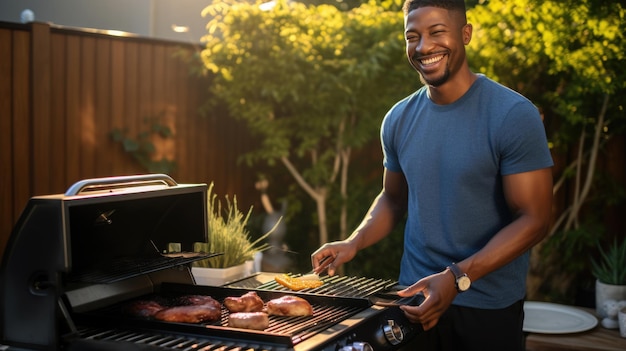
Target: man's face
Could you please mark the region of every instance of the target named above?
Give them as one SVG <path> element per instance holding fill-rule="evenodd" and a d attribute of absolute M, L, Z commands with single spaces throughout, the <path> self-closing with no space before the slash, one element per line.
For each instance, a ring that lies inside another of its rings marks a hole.
<path fill-rule="evenodd" d="M 440 86 L 449 81 L 458 71 L 465 61 L 465 46 L 471 40 L 471 25 L 466 25 L 463 14 L 436 7 L 423 7 L 410 11 L 405 18 L 405 29 L 406 51 L 410 64 L 420 73 L 423 83 L 436 87 Z"/>

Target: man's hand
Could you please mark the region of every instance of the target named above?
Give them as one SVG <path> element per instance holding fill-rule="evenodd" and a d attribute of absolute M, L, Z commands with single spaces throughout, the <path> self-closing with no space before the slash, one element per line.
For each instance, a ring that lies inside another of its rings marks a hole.
<path fill-rule="evenodd" d="M 322 270 L 327 269 L 328 275 L 333 276 L 339 266 L 353 259 L 357 252 L 357 249 L 354 243 L 348 240 L 326 243 L 311 255 L 311 261 L 314 272 L 318 273 Z"/>
<path fill-rule="evenodd" d="M 417 282 L 404 290 L 398 291 L 398 295 L 403 297 L 415 295 L 420 292 L 424 293 L 425 299 L 421 305 L 417 306 L 400 306 L 409 320 L 414 323 L 418 323 L 422 324 L 424 330 L 428 330 L 434 327 L 438 322 L 440 317 L 448 308 L 458 293 L 455 286 L 455 282 L 453 274 L 447 269 L 445 271 L 426 277 Z"/>

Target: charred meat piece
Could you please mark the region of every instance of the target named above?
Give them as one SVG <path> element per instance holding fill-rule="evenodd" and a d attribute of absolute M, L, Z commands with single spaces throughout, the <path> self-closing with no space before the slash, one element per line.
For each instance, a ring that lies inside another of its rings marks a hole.
<path fill-rule="evenodd" d="M 238 312 L 229 314 L 228 325 L 229 327 L 259 330 L 265 330 L 269 325 L 269 318 L 267 313 L 261 312 Z"/>
<path fill-rule="evenodd" d="M 167 322 L 192 323 L 212 322 L 221 318 L 221 307 L 210 304 L 206 304 L 202 305 L 194 305 L 178 306 L 162 309 L 153 316 L 154 319 Z"/>
<path fill-rule="evenodd" d="M 159 303 L 155 301 L 147 300 L 137 300 L 139 301 L 134 301 L 124 307 L 123 312 L 131 316 L 146 318 L 153 317 L 156 313 L 165 308 L 164 306 Z"/>
<path fill-rule="evenodd" d="M 209 305 L 214 306 L 217 308 L 222 308 L 219 302 L 210 296 L 204 295 L 186 295 L 177 298 L 174 305 L 180 305 L 184 306 L 191 305 Z"/>
<path fill-rule="evenodd" d="M 261 312 L 264 307 L 264 303 L 262 299 L 258 296 L 256 292 L 252 291 L 245 294 L 240 297 L 226 297 L 224 300 L 224 305 L 231 313 L 235 312 Z"/>
<path fill-rule="evenodd" d="M 279 298 L 271 300 L 267 302 L 267 311 L 269 315 L 284 316 L 309 316 L 313 315 L 313 309 L 309 302 L 302 298 L 290 295 L 286 295 Z"/>

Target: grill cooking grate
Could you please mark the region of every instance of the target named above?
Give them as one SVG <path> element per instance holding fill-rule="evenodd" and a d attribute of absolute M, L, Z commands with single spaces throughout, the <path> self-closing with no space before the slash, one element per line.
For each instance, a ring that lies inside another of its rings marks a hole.
<path fill-rule="evenodd" d="M 366 298 L 380 291 L 386 290 L 396 285 L 398 281 L 386 279 L 387 280 L 361 277 L 337 276 L 324 276 L 319 278 L 325 283 L 318 288 L 306 289 L 299 291 L 302 292 L 332 296 Z M 291 290 L 272 280 L 254 288 L 258 290 L 279 291 L 290 292 Z M 297 277 L 302 276 L 299 274 L 289 274 L 293 277 Z"/>
<path fill-rule="evenodd" d="M 216 350 L 225 351 L 270 350 L 274 351 L 287 350 L 301 342 L 357 313 L 362 310 L 362 306 L 324 306 L 317 304 L 312 304 L 315 314 L 311 317 L 290 317 L 270 316 L 270 326 L 262 332 L 251 331 L 253 330 L 228 328 L 228 311 L 223 307 L 221 320 L 215 324 L 207 325 L 197 325 L 159 322 L 141 323 L 133 323 L 129 320 L 121 321 L 120 328 L 81 327 L 78 331 L 81 339 L 97 341 L 130 343 L 138 345 L 145 345 L 175 350 L 203 351 Z M 223 335 L 220 328 L 234 329 L 236 341 L 213 338 L 207 335 Z M 179 334 L 163 332 L 163 329 L 180 332 Z M 144 327 L 151 330 L 146 332 Z M 214 331 L 210 328 L 219 328 Z M 126 324 L 131 325 L 128 329 Z"/>
<path fill-rule="evenodd" d="M 313 335 L 334 325 L 362 310 L 364 308 L 353 306 L 343 307 L 333 306 L 331 307 L 312 304 L 314 312 L 313 317 L 282 317 L 270 316 L 270 325 L 264 332 L 290 336 L 294 344 L 306 339 Z M 223 325 L 227 326 L 227 322 L 223 321 Z"/>
<path fill-rule="evenodd" d="M 332 327 L 369 307 L 369 300 L 361 298 L 343 297 L 315 294 L 300 294 L 289 290 L 289 294 L 303 297 L 308 300 L 314 311 L 313 316 L 299 317 L 269 316 L 269 327 L 262 331 L 258 331 L 228 327 L 229 311 L 222 305 L 221 319 L 213 323 L 201 324 L 172 323 L 128 317 L 121 312 L 127 302 L 97 310 L 75 315 L 77 322 L 85 331 L 87 327 L 96 328 L 110 326 L 115 326 L 114 330 L 98 330 L 85 336 L 81 334 L 81 338 L 98 338 L 115 334 L 115 341 L 123 341 L 142 344 L 147 341 L 141 338 L 148 330 L 172 336 L 167 332 L 182 333 L 175 337 L 189 339 L 190 334 L 192 341 L 208 335 L 214 338 L 237 340 L 238 344 L 245 342 L 250 343 L 279 345 L 288 349 L 313 336 Z M 198 286 L 183 284 L 163 283 L 160 294 L 153 297 L 172 301 L 179 296 L 190 294 L 199 294 L 211 296 L 223 303 L 225 296 L 240 296 L 249 290 L 224 287 Z M 283 291 L 255 290 L 264 301 L 286 295 Z M 150 342 L 159 339 L 150 332 Z M 128 335 L 122 334 L 124 330 Z M 361 291 L 369 291 L 369 288 Z"/>

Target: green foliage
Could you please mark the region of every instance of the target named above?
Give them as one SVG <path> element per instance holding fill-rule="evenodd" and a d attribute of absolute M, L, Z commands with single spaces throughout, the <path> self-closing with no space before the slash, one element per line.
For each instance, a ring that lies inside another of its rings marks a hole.
<path fill-rule="evenodd" d="M 262 241 L 273 232 L 274 228 L 255 240 L 252 241 L 247 225 L 252 212 L 252 206 L 246 215 L 238 209 L 236 197 L 233 197 L 232 203 L 227 196 L 226 199 L 227 205 L 223 213 L 221 201 L 217 200 L 217 195 L 212 192 L 214 184 L 211 183 L 208 190 L 207 199 L 207 219 L 208 243 L 199 242 L 194 244 L 194 252 L 217 253 L 224 253 L 222 255 L 199 261 L 193 263 L 195 267 L 225 268 L 242 264 L 246 261 L 251 260 L 256 252 L 262 252 L 270 247 Z"/>
<path fill-rule="evenodd" d="M 567 191 L 565 207 L 556 217 L 549 239 L 545 241 L 541 252 L 546 263 L 540 273 L 546 289 L 563 293 L 575 290 L 569 286 L 590 275 L 590 264 L 582 259 L 608 234 L 603 226 L 602 215 L 609 199 L 614 204 L 625 203 L 623 187 L 608 188 L 617 181 L 608 179 L 597 171 L 598 158 L 603 147 L 609 139 L 626 131 L 626 115 L 623 97 L 626 93 L 626 70 L 623 63 L 626 56 L 626 11 L 621 3 L 590 0 L 539 1 L 535 0 L 483 0 L 468 12 L 468 21 L 474 24 L 474 36 L 468 48 L 469 61 L 475 71 L 481 72 L 522 93 L 538 106 L 544 118 L 550 145 L 556 160 L 569 162 L 561 174 L 555 174 L 555 192 Z M 579 149 L 572 149 L 572 143 Z"/>
<path fill-rule="evenodd" d="M 212 76 L 211 92 L 216 101 L 214 105 L 225 105 L 231 117 L 244 121 L 251 133 L 260 140 L 260 147 L 242 156 L 248 164 L 264 161 L 271 165 L 282 163 L 296 181 L 316 203 L 320 242 L 327 241 L 326 199 L 334 191 L 339 191 L 345 204 L 345 186 L 337 190 L 337 183 L 346 184 L 352 149 L 361 147 L 378 138 L 381 119 L 394 102 L 412 92 L 418 84 L 417 76 L 409 70 L 403 55 L 402 14 L 397 11 L 389 11 L 373 2 L 345 11 L 329 5 L 309 6 L 296 2 L 278 1 L 272 9 L 263 10 L 260 2 L 254 4 L 216 0 L 202 11 L 210 19 L 207 25 L 206 46 L 201 55 L 205 67 Z"/>
<path fill-rule="evenodd" d="M 358 147 L 378 137 L 378 128 L 382 117 L 394 100 L 408 94 L 415 85 L 416 77 L 411 75 L 409 84 L 398 84 L 399 78 L 408 73 L 403 59 L 402 18 L 399 12 L 388 12 L 374 5 L 365 5 L 344 13 L 331 5 L 307 6 L 302 4 L 279 2 L 271 11 L 262 11 L 257 4 L 248 4 L 235 1 L 215 1 L 203 11 L 211 18 L 207 26 L 206 47 L 202 54 L 205 67 L 215 75 L 213 94 L 226 103 L 232 116 L 245 121 L 252 133 L 261 136 L 262 146 L 244 157 L 250 163 L 262 160 L 273 162 L 282 157 L 291 157 L 302 160 L 310 166 L 305 174 L 313 184 L 322 182 L 332 170 L 338 144 Z M 316 161 L 308 162 L 313 153 Z"/>
<path fill-rule="evenodd" d="M 541 247 L 541 251 L 543 259 L 543 266 L 546 271 L 553 269 L 557 270 L 561 274 L 577 274 L 581 272 L 589 271 L 590 266 L 588 261 L 579 259 L 581 255 L 594 249 L 598 241 L 598 237 L 604 235 L 605 231 L 599 222 L 595 222 L 589 221 L 577 228 L 564 233 L 560 232 L 546 239 L 545 244 Z M 555 252 L 560 254 L 554 258 Z"/>
<path fill-rule="evenodd" d="M 605 96 L 618 97 L 626 92 L 626 71 L 623 64 L 626 54 L 626 11 L 621 3 L 586 0 L 579 1 L 492 0 L 476 7 L 468 12 L 468 20 L 474 24 L 474 36 L 469 47 L 470 61 L 476 69 L 517 90 L 539 105 L 546 116 L 547 123 L 554 123 L 551 138 L 552 146 L 568 148 L 579 136 L 581 128 L 593 127 Z M 622 99 L 614 99 L 607 111 L 608 127 L 604 133 L 622 133 L 626 128 L 626 118 Z"/>
<path fill-rule="evenodd" d="M 159 160 L 154 160 L 153 156 L 156 150 L 151 137 L 156 136 L 163 138 L 173 138 L 173 133 L 169 127 L 161 124 L 158 118 L 144 118 L 144 124 L 149 124 L 149 130 L 139 132 L 135 138 L 127 136 L 128 130 L 113 129 L 110 134 L 113 141 L 121 144 L 124 151 L 128 153 L 145 169 L 151 173 L 161 173 L 168 174 L 176 168 L 176 163 L 164 157 Z"/>
<path fill-rule="evenodd" d="M 593 274 L 600 282 L 613 285 L 626 285 L 626 239 L 622 240 L 622 244 L 618 244 L 617 240 L 615 239 L 612 245 L 606 250 L 599 246 L 598 246 L 601 257 L 600 261 L 592 260 Z"/>

